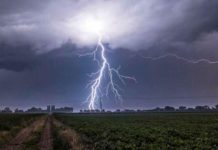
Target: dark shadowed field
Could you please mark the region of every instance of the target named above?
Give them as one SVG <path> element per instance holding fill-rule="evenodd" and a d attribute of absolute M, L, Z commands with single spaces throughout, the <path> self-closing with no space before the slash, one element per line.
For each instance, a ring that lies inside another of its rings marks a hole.
<path fill-rule="evenodd" d="M 155 113 L 109 114 L 56 114 L 48 116 L 46 115 L 20 115 L 10 114 L 6 115 L 0 114 L 0 138 L 1 148 L 4 149 L 13 145 L 13 141 L 20 137 L 19 149 L 55 149 L 59 150 L 70 149 L 97 149 L 101 150 L 108 149 L 162 149 L 160 150 L 167 149 L 204 149 L 206 150 L 217 149 L 218 145 L 218 113 L 202 113 L 178 113 L 159 112 Z M 27 138 L 22 138 L 22 133 L 26 133 Z"/>

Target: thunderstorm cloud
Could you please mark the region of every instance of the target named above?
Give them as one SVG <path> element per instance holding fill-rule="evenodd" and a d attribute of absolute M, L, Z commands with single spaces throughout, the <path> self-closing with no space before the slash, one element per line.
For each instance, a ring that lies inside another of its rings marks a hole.
<path fill-rule="evenodd" d="M 0 93 L 1 97 L 0 102 L 3 105 L 24 106 L 37 105 L 41 106 L 47 104 L 53 103 L 57 105 L 72 105 L 78 109 L 84 106 L 81 103 L 89 93 L 85 86 L 89 79 L 87 74 L 96 69 L 96 64 L 92 62 L 92 58 L 83 57 L 81 58 L 77 56 L 78 51 L 88 51 L 94 47 L 97 39 L 79 30 L 84 24 L 81 20 L 91 17 L 100 20 L 103 24 L 103 41 L 109 50 L 108 58 L 115 67 L 121 66 L 121 72 L 134 76 L 139 80 L 137 84 L 129 83 L 127 87 L 123 87 L 124 106 L 136 108 L 141 106 L 146 107 L 151 107 L 167 105 L 171 104 L 176 106 L 180 105 L 211 104 L 215 104 L 218 90 L 217 71 L 218 64 L 210 64 L 206 63 L 192 64 L 179 60 L 174 57 L 168 57 L 155 61 L 144 59 L 144 56 L 149 57 L 156 57 L 171 53 L 178 55 L 187 59 L 197 60 L 202 58 L 214 61 L 218 60 L 218 22 L 217 18 L 218 14 L 218 0 L 123 0 L 92 0 L 45 0 L 19 0 L 15 1 L 1 0 L 0 3 Z M 109 101 L 104 104 L 106 108 L 116 108 L 114 103 Z"/>

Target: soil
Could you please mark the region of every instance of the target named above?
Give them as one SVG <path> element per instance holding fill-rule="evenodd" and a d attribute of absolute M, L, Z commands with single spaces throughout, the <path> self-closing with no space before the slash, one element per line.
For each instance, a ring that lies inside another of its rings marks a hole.
<path fill-rule="evenodd" d="M 59 128 L 58 132 L 59 136 L 69 144 L 71 148 L 69 149 L 74 150 L 81 150 L 86 149 L 82 143 L 81 140 L 81 138 L 74 130 L 58 121 L 55 119 L 53 119 L 51 115 L 47 116 L 37 120 L 31 124 L 31 125 L 24 128 L 5 146 L 3 150 L 21 150 L 25 149 L 25 144 L 32 136 L 33 138 L 34 131 L 35 131 L 39 128 L 43 128 L 40 140 L 37 146 L 39 150 L 53 150 L 53 144 L 52 131 L 52 127 L 53 125 L 58 128 Z"/>
<path fill-rule="evenodd" d="M 19 132 L 5 147 L 4 150 L 22 150 L 23 148 L 23 144 L 30 139 L 31 136 L 34 130 L 42 123 L 43 119 L 38 119 L 29 126 L 26 127 Z"/>
<path fill-rule="evenodd" d="M 47 120 L 46 120 L 44 129 L 42 135 L 39 145 L 39 149 L 42 150 L 53 150 L 53 143 L 52 134 L 51 127 L 52 121 L 51 116 L 48 116 Z"/>

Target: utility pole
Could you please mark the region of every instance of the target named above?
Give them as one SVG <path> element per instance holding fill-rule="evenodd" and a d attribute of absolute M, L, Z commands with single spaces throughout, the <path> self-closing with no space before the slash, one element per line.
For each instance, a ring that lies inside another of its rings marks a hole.
<path fill-rule="evenodd" d="M 102 113 L 102 99 L 101 97 L 99 101 L 100 103 L 100 109 Z"/>

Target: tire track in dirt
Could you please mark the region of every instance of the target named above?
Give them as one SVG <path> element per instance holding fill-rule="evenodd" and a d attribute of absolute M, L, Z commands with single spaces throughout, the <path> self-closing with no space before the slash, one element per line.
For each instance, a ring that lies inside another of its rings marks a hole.
<path fill-rule="evenodd" d="M 33 131 L 41 125 L 44 120 L 45 122 L 45 119 L 43 118 L 41 118 L 33 122 L 30 126 L 26 127 L 19 132 L 15 137 L 15 138 L 10 141 L 9 144 L 8 144 L 2 149 L 5 150 L 22 150 L 24 145 L 23 144 L 30 138 L 33 133 Z"/>
<path fill-rule="evenodd" d="M 39 145 L 39 149 L 42 150 L 53 150 L 53 144 L 52 133 L 51 128 L 52 120 L 51 116 L 48 116 L 48 118 L 46 120 L 44 128 L 41 139 Z"/>

